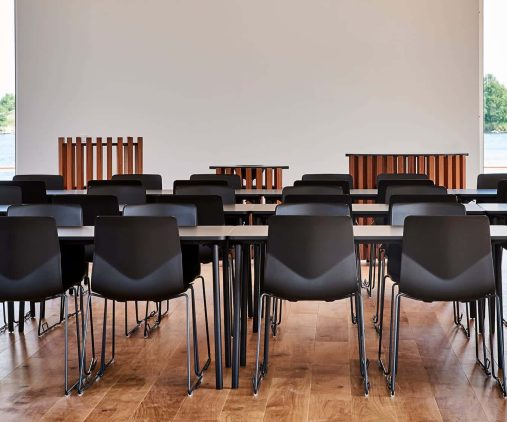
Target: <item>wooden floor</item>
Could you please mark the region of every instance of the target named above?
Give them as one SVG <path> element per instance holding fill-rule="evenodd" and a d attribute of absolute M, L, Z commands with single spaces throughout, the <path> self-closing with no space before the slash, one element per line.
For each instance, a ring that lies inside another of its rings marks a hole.
<path fill-rule="evenodd" d="M 363 395 L 357 360 L 357 339 L 355 327 L 350 322 L 348 302 L 286 304 L 279 336 L 271 341 L 270 370 L 257 398 L 252 397 L 250 378 L 253 370 L 255 337 L 250 330 L 247 367 L 240 370 L 240 389 L 230 390 L 230 369 L 225 370 L 225 390 L 214 390 L 214 366 L 206 373 L 202 387 L 190 398 L 185 395 L 185 342 L 184 305 L 181 299 L 173 303 L 169 317 L 164 319 L 162 326 L 145 339 L 140 332 L 128 339 L 123 336 L 123 307 L 118 308 L 117 323 L 117 359 L 102 379 L 81 396 L 64 397 L 62 388 L 63 374 L 63 327 L 59 328 L 41 338 L 37 337 L 35 320 L 27 323 L 25 335 L 4 333 L 0 335 L 0 420 L 66 420 L 70 421 L 171 420 L 179 421 L 188 420 L 322 420 L 477 421 L 507 421 L 507 401 L 502 399 L 493 382 L 475 365 L 474 342 L 465 338 L 452 324 L 452 306 L 448 304 L 424 304 L 402 300 L 400 350 L 400 364 L 396 397 L 391 399 L 375 362 L 377 338 L 371 322 L 375 301 L 363 294 L 365 300 L 367 349 L 370 365 L 371 392 L 367 399 Z M 201 339 L 204 339 L 202 302 L 200 293 L 198 303 Z M 98 322 L 103 305 L 96 300 L 95 307 L 97 334 L 101 331 Z M 210 293 L 210 267 L 204 266 L 204 271 Z M 57 302 L 51 305 L 52 316 L 56 318 Z M 74 334 L 74 319 L 69 333 Z M 72 361 L 75 374 L 76 359 Z"/>

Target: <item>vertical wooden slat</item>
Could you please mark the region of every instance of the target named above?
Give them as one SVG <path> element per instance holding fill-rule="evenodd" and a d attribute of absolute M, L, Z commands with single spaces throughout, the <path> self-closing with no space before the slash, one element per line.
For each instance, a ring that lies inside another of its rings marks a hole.
<path fill-rule="evenodd" d="M 235 173 L 240 177 L 241 181 L 241 185 L 244 189 L 245 187 L 244 181 L 243 177 L 242 170 L 240 167 L 236 167 L 238 168 L 235 168 Z"/>
<path fill-rule="evenodd" d="M 435 182 L 439 185 L 445 186 L 445 157 L 442 155 L 437 155 L 437 182 Z"/>
<path fill-rule="evenodd" d="M 374 165 L 372 164 L 374 163 L 373 156 L 369 155 L 366 158 L 366 188 L 370 188 L 374 187 L 375 183 Z"/>
<path fill-rule="evenodd" d="M 405 156 L 398 156 L 397 159 L 397 173 L 404 173 L 406 172 L 405 167 Z"/>
<path fill-rule="evenodd" d="M 273 187 L 273 169 L 271 168 L 266 168 L 265 171 L 266 189 L 272 189 Z"/>
<path fill-rule="evenodd" d="M 124 158 L 123 153 L 124 153 L 123 148 L 123 138 L 118 136 L 117 141 L 117 169 L 116 174 L 124 174 L 124 170 L 123 161 Z"/>
<path fill-rule="evenodd" d="M 127 137 L 127 152 L 126 157 L 127 155 L 126 172 L 128 174 L 133 174 L 133 170 L 134 168 L 133 164 L 134 150 L 133 137 Z"/>
<path fill-rule="evenodd" d="M 106 175 L 108 181 L 112 178 L 112 162 L 113 158 L 112 143 L 112 139 L 111 137 L 107 137 L 106 156 L 107 164 Z"/>
<path fill-rule="evenodd" d="M 216 174 L 219 175 L 223 174 L 223 170 L 225 170 L 221 167 L 217 167 L 215 170 Z"/>
<path fill-rule="evenodd" d="M 103 154 L 102 137 L 97 137 L 96 144 L 96 154 L 97 158 L 96 163 L 96 176 L 97 180 L 102 180 L 103 178 Z"/>
<path fill-rule="evenodd" d="M 87 136 L 86 141 L 86 181 L 93 180 L 93 147 L 92 138 Z"/>
<path fill-rule="evenodd" d="M 136 173 L 141 174 L 143 173 L 143 145 L 144 145 L 143 141 L 143 137 L 139 137 L 137 138 L 136 151 L 136 162 L 135 166 L 136 170 Z"/>
<path fill-rule="evenodd" d="M 415 156 L 408 156 L 408 160 L 407 158 L 408 164 L 408 173 L 416 173 L 416 160 Z"/>
<path fill-rule="evenodd" d="M 72 139 L 71 137 L 67 137 L 66 155 L 67 157 L 66 162 L 66 166 L 67 180 L 66 189 L 72 189 L 74 188 L 73 183 L 73 162 L 72 151 L 73 153 Z"/>
<path fill-rule="evenodd" d="M 358 156 L 358 167 L 357 165 L 358 173 L 358 178 L 357 176 L 358 184 L 358 189 L 362 189 L 366 188 L 365 177 L 365 167 L 366 161 L 365 156 Z"/>
<path fill-rule="evenodd" d="M 265 184 L 264 180 L 263 179 L 263 169 L 261 168 L 256 168 L 255 171 L 256 186 L 258 189 L 262 189 Z"/>
<path fill-rule="evenodd" d="M 386 167 L 385 163 L 386 161 L 384 156 L 377 156 L 376 159 L 376 167 L 373 175 L 373 179 L 372 183 L 371 188 L 374 188 L 376 184 L 376 177 L 378 174 L 385 173 L 386 171 Z"/>
<path fill-rule="evenodd" d="M 282 169 L 280 168 L 276 168 L 275 171 L 275 189 L 282 189 L 283 185 L 282 176 Z"/>
<path fill-rule="evenodd" d="M 353 181 L 353 188 L 357 188 L 357 174 L 356 157 L 352 155 L 350 155 L 349 158 L 349 173 L 352 177 Z"/>
<path fill-rule="evenodd" d="M 460 188 L 464 189 L 465 187 L 466 189 L 466 161 L 467 157 L 465 155 L 461 155 L 460 157 L 461 163 L 461 179 Z"/>
<path fill-rule="evenodd" d="M 461 160 L 460 156 L 455 156 L 453 157 L 454 177 L 454 187 L 457 189 L 461 188 Z"/>
<path fill-rule="evenodd" d="M 420 174 L 426 174 L 425 157 L 421 155 L 417 157 L 417 173 Z"/>
<path fill-rule="evenodd" d="M 252 169 L 250 168 L 244 168 L 243 170 L 245 171 L 246 189 L 251 189 L 253 188 L 252 173 Z"/>
<path fill-rule="evenodd" d="M 59 162 L 58 160 L 59 166 L 59 175 L 61 176 L 65 176 L 65 172 L 64 167 L 65 169 L 64 158 L 64 147 L 65 149 L 64 142 L 64 138 L 59 136 L 58 141 L 58 156 Z"/>
<path fill-rule="evenodd" d="M 75 146 L 76 150 L 76 189 L 82 189 L 84 185 L 84 175 L 83 177 L 84 171 L 84 166 L 83 147 L 81 137 L 76 137 L 76 142 Z"/>
<path fill-rule="evenodd" d="M 427 172 L 429 179 L 431 180 L 435 183 L 437 183 L 436 174 L 436 156 L 432 155 L 428 157 L 428 161 Z"/>
<path fill-rule="evenodd" d="M 230 175 L 232 170 L 230 167 L 225 168 L 222 170 L 224 170 L 226 175 Z"/>
<path fill-rule="evenodd" d="M 386 171 L 388 173 L 393 173 L 395 172 L 394 165 L 395 159 L 394 161 L 394 156 L 387 156 L 387 160 Z"/>

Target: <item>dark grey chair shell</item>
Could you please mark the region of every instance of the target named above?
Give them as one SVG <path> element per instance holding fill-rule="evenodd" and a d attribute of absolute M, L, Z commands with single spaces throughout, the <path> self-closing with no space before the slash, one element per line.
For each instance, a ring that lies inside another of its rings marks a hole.
<path fill-rule="evenodd" d="M 0 205 L 18 205 L 22 203 L 22 189 L 18 186 L 0 186 Z"/>
<path fill-rule="evenodd" d="M 288 204 L 303 203 L 342 203 L 351 204 L 351 197 L 348 195 L 294 195 L 290 194 L 285 197 L 284 203 Z"/>
<path fill-rule="evenodd" d="M 118 174 L 112 176 L 112 180 L 125 181 L 139 181 L 143 185 L 146 190 L 162 190 L 162 179 L 161 175 L 157 174 Z"/>
<path fill-rule="evenodd" d="M 391 196 L 396 195 L 447 195 L 447 188 L 440 186 L 429 186 L 410 185 L 406 186 L 398 185 L 391 185 L 387 186 L 385 194 L 385 203 L 390 203 Z"/>
<path fill-rule="evenodd" d="M 98 217 L 95 230 L 95 252 L 93 264 L 93 291 L 106 298 L 121 301 L 138 301 L 142 300 L 159 302 L 164 300 L 173 298 L 186 290 L 186 286 L 183 280 L 183 272 L 180 242 L 176 219 L 171 217 Z"/>
<path fill-rule="evenodd" d="M 117 180 L 113 181 L 89 181 L 88 186 L 87 195 L 100 195 L 115 196 L 117 199 L 119 204 L 124 205 L 137 205 L 146 203 L 146 189 L 140 181 L 132 181 Z"/>
<path fill-rule="evenodd" d="M 210 185 L 204 184 L 200 185 L 175 186 L 174 194 L 179 195 L 188 195 L 197 196 L 201 195 L 206 196 L 212 195 L 221 197 L 223 204 L 233 204 L 236 202 L 235 193 L 235 189 L 232 188 L 226 185 Z"/>
<path fill-rule="evenodd" d="M 315 186 L 322 186 L 341 187 L 343 194 L 350 194 L 350 185 L 348 181 L 340 180 L 323 180 L 319 181 L 305 180 L 295 180 L 293 186 L 306 186 L 310 187 Z"/>
<path fill-rule="evenodd" d="M 487 174 L 479 174 L 477 177 L 477 189 L 497 189 L 498 183 L 502 180 L 507 180 L 507 173 L 489 173 Z"/>
<path fill-rule="evenodd" d="M 121 215 L 119 208 L 118 200 L 115 196 L 101 195 L 73 194 L 68 194 L 66 195 L 56 195 L 52 196 L 52 203 L 65 205 L 68 204 L 75 204 L 81 207 L 83 215 L 83 225 L 88 226 L 94 226 L 96 218 L 99 216 L 117 216 Z"/>
<path fill-rule="evenodd" d="M 492 257 L 489 220 L 484 216 L 438 216 L 410 216 L 405 219 L 401 268 L 401 272 L 399 286 L 400 292 L 414 298 L 425 301 L 469 301 L 476 300 L 495 293 L 495 280 Z"/>
<path fill-rule="evenodd" d="M 0 181 L 0 186 L 17 186 L 21 188 L 22 192 L 22 203 L 27 204 L 39 204 L 48 203 L 48 198 L 46 192 L 46 187 L 45 182 L 41 181 L 23 181 L 20 180 L 16 181 Z"/>
<path fill-rule="evenodd" d="M 377 203 L 383 203 L 383 204 L 387 203 L 386 198 L 386 191 L 389 186 L 407 186 L 411 187 L 420 186 L 434 186 L 434 181 L 427 179 L 401 179 L 397 180 L 396 179 L 392 180 L 379 180 L 377 184 L 378 193 L 377 198 Z"/>
<path fill-rule="evenodd" d="M 263 291 L 279 298 L 292 301 L 303 300 L 314 300 L 331 301 L 344 298 L 358 291 L 358 285 L 355 252 L 351 219 L 347 217 L 278 216 L 272 216 L 269 221 L 269 229 Z"/>
<path fill-rule="evenodd" d="M 7 213 L 8 217 L 50 217 L 54 219 L 57 227 L 75 227 L 83 225 L 83 216 L 81 206 L 74 204 L 68 204 L 64 205 L 60 204 L 30 204 L 26 205 L 14 205 L 9 207 Z"/>
<path fill-rule="evenodd" d="M 63 176 L 59 175 L 41 174 L 34 174 L 32 175 L 15 175 L 12 180 L 15 181 L 41 181 L 45 183 L 45 188 L 48 190 L 64 190 L 64 181 Z"/>
<path fill-rule="evenodd" d="M 378 183 L 382 180 L 422 180 L 429 179 L 428 175 L 424 174 L 414 173 L 382 173 L 377 175 L 376 179 L 377 185 L 378 187 Z"/>
<path fill-rule="evenodd" d="M 0 219 L 0 267 L 0 301 L 38 301 L 64 293 L 62 281 L 60 251 L 56 225 L 54 219 L 45 217 L 5 217 Z"/>
<path fill-rule="evenodd" d="M 296 216 L 294 215 L 305 216 L 346 216 L 350 217 L 350 206 L 345 203 L 295 203 L 291 204 L 281 204 L 276 207 L 275 215 L 283 215 L 287 216 L 289 215 Z"/>
<path fill-rule="evenodd" d="M 389 205 L 396 203 L 407 203 L 430 202 L 448 202 L 455 203 L 459 201 L 456 195 L 446 194 L 432 194 L 416 195 L 412 194 L 406 195 L 401 195 L 395 194 L 390 196 L 389 201 Z"/>
<path fill-rule="evenodd" d="M 139 216 L 170 217 L 174 217 L 176 220 L 179 227 L 191 226 L 189 227 L 197 226 L 197 207 L 193 204 L 181 204 L 159 203 L 152 203 L 154 204 L 131 205 L 124 206 L 123 215 L 129 217 Z"/>
<path fill-rule="evenodd" d="M 352 175 L 348 174 L 305 174 L 301 177 L 303 181 L 346 181 L 349 185 L 349 189 L 352 189 L 353 185 L 353 179 Z"/>
<path fill-rule="evenodd" d="M 282 193 L 282 200 L 285 201 L 285 198 L 289 195 L 343 195 L 343 188 L 336 186 L 315 186 L 290 186 L 283 188 Z"/>
<path fill-rule="evenodd" d="M 396 226 L 403 226 L 405 219 L 409 216 L 466 216 L 466 209 L 463 204 L 455 202 L 421 202 L 417 203 L 395 203 L 391 204 L 389 213 L 390 217 L 390 224 Z"/>
<path fill-rule="evenodd" d="M 190 176 L 190 181 L 226 181 L 227 185 L 235 189 L 242 189 L 242 181 L 240 176 L 235 174 L 219 174 L 221 175 L 215 174 L 210 173 L 208 174 L 194 174 Z"/>

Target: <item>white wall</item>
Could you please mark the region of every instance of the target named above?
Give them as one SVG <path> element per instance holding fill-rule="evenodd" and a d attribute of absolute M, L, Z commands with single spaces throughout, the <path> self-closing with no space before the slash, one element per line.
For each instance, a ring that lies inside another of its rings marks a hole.
<path fill-rule="evenodd" d="M 471 187 L 480 168 L 479 85 L 479 0 L 212 0 L 17 0 L 17 172 L 57 172 L 57 136 L 145 136 L 144 172 L 162 172 L 166 185 L 193 172 L 206 172 L 209 164 L 248 163 L 289 164 L 286 183 L 306 172 L 347 172 L 346 152 L 422 153 L 469 152 L 468 183 Z"/>

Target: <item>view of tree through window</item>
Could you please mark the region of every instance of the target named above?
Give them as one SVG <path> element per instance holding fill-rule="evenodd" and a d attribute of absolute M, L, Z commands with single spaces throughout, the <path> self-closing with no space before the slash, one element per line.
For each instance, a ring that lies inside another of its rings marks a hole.
<path fill-rule="evenodd" d="M 10 180 L 14 174 L 15 157 L 15 61 L 14 0 L 0 0 L 0 105 L 0 180 Z"/>
<path fill-rule="evenodd" d="M 484 172 L 507 172 L 507 166 L 507 52 L 506 48 L 507 28 L 505 24 L 507 17 L 507 0 L 484 0 L 484 7 Z"/>

